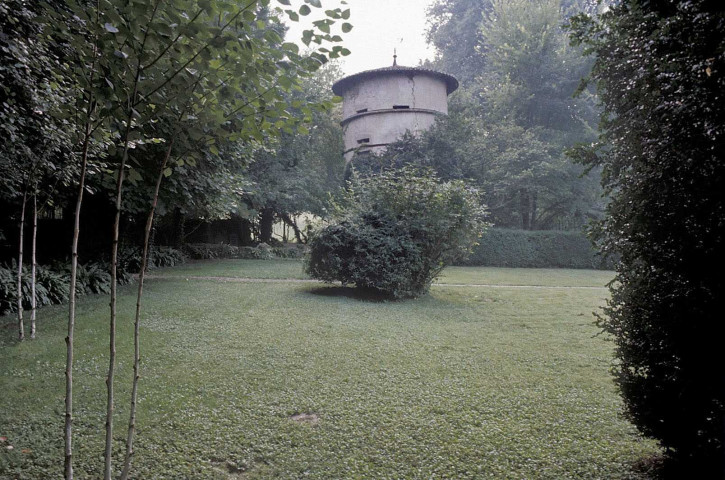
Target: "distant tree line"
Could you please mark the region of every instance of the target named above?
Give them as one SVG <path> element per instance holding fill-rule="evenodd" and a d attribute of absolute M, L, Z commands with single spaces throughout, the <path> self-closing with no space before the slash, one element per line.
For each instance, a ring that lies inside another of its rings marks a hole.
<path fill-rule="evenodd" d="M 467 178 L 481 189 L 495 226 L 528 230 L 579 229 L 593 219 L 602 218 L 605 203 L 596 173 L 570 161 L 565 152 L 579 143 L 590 143 L 597 139 L 598 108 L 595 95 L 590 88 L 577 89 L 591 67 L 592 60 L 584 56 L 582 47 L 571 45 L 563 24 L 572 14 L 594 9 L 589 2 L 553 0 L 438 0 L 430 7 L 431 25 L 428 35 L 429 41 L 438 48 L 439 56 L 431 65 L 457 76 L 462 86 L 450 99 L 450 115 L 421 139 L 410 138 L 407 145 L 399 145 L 394 152 L 394 163 L 420 162 L 433 166 L 443 178 Z"/>

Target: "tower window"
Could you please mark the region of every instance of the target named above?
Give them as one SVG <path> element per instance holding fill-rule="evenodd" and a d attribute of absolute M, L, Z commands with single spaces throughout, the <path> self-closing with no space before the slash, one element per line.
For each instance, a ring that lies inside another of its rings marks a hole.
<path fill-rule="evenodd" d="M 357 142 L 359 144 L 363 144 L 370 143 L 370 139 L 369 137 L 365 137 L 365 138 L 358 139 Z"/>
<path fill-rule="evenodd" d="M 410 106 L 408 105 L 393 105 L 393 109 L 397 109 L 395 110 L 402 109 L 410 109 Z"/>

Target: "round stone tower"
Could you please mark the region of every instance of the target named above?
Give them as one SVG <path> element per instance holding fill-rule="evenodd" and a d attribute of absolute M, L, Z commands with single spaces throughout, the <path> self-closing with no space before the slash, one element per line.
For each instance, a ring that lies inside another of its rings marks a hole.
<path fill-rule="evenodd" d="M 418 133 L 431 127 L 437 115 L 446 115 L 448 111 L 447 96 L 458 88 L 458 81 L 450 75 L 422 68 L 398 66 L 395 60 L 393 66 L 361 72 L 341 79 L 332 86 L 334 93 L 343 98 L 343 119 L 341 123 L 344 134 L 345 156 L 346 161 L 350 161 L 356 153 L 381 152 L 391 143 L 397 140 L 407 131 Z"/>

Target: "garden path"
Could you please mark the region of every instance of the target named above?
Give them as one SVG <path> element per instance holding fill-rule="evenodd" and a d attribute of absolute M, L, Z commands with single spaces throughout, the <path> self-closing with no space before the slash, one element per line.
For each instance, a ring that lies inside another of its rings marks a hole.
<path fill-rule="evenodd" d="M 313 279 L 297 279 L 293 278 L 275 279 L 268 279 L 245 277 L 205 276 L 159 275 L 147 274 L 144 278 L 153 280 L 166 279 L 172 280 L 187 279 L 225 282 L 248 283 L 323 283 Z M 474 287 L 518 289 L 552 289 L 575 290 L 607 290 L 607 287 L 601 286 L 555 286 L 533 285 L 516 285 L 494 284 L 442 283 L 433 283 L 432 286 L 443 287 Z"/>

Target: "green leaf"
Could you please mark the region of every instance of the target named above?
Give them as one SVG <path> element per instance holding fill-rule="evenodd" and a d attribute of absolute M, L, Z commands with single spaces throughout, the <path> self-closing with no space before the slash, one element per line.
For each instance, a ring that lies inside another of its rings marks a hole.
<path fill-rule="evenodd" d="M 314 27 L 315 26 L 321 31 L 325 33 L 330 33 L 330 27 L 327 20 L 321 20 L 313 22 Z"/>
<path fill-rule="evenodd" d="M 281 47 L 285 50 L 290 51 L 296 54 L 299 53 L 299 47 L 297 44 L 289 42 L 284 42 Z"/>
<path fill-rule="evenodd" d="M 289 77 L 285 76 L 281 76 L 278 80 L 279 84 L 286 90 L 290 89 L 292 85 L 292 81 Z"/>
<path fill-rule="evenodd" d="M 351 31 L 353 28 L 353 27 L 349 22 L 348 24 L 347 22 L 342 24 L 342 31 L 343 33 L 347 33 Z"/>
<path fill-rule="evenodd" d="M 129 169 L 128 177 L 127 177 L 129 181 L 130 182 L 134 185 L 136 185 L 139 181 L 143 180 L 141 175 L 136 169 L 132 168 Z"/>
<path fill-rule="evenodd" d="M 302 5 L 299 10 L 299 14 L 303 16 L 306 16 L 310 14 L 311 12 L 311 11 L 310 7 L 306 5 Z"/>

